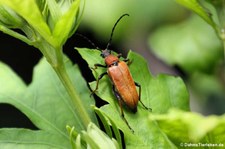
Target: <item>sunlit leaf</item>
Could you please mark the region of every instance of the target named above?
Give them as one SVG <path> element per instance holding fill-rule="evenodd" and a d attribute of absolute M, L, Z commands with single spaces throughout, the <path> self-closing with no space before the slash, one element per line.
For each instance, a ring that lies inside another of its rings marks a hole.
<path fill-rule="evenodd" d="M 79 10 L 80 0 L 75 0 L 77 1 L 74 1 L 70 7 L 70 8 L 66 13 L 61 16 L 56 24 L 54 29 L 53 31 L 53 35 L 55 39 L 57 39 L 61 46 L 68 38 L 68 36 L 72 33 L 70 33 L 74 27 L 75 27 L 78 20 L 78 18 L 77 18 Z"/>
<path fill-rule="evenodd" d="M 209 13 L 200 3 L 199 0 L 176 0 L 178 3 L 184 6 L 193 11 L 199 15 L 201 17 L 209 24 L 217 31 L 218 30 L 216 25 L 212 18 L 211 17 L 210 11 Z"/>
<path fill-rule="evenodd" d="M 57 44 L 52 40 L 51 33 L 51 32 L 42 15 L 35 1 L 35 0 L 28 0 L 23 1 L 19 0 L 9 0 L 11 1 L 0 0 L 0 5 L 5 5 L 9 7 L 17 13 L 33 27 L 41 36 L 54 45 Z"/>
<path fill-rule="evenodd" d="M 39 64 L 35 68 L 32 83 L 27 87 L 22 81 L 9 67 L 2 63 L 1 62 L 0 69 L 0 103 L 5 103 L 13 105 L 26 115 L 38 128 L 46 133 L 53 133 L 60 137 L 65 139 L 70 142 L 69 134 L 67 132 L 66 127 L 67 125 L 74 126 L 76 133 L 86 129 L 86 127 L 82 125 L 80 118 L 76 112 L 74 108 L 71 100 L 65 89 L 57 76 L 51 67 L 46 61 L 45 59 L 42 59 Z M 77 66 L 73 66 L 70 61 L 66 58 L 66 65 L 67 71 L 74 85 L 79 92 L 80 97 L 84 106 L 93 122 L 97 123 L 94 113 L 90 106 L 94 104 L 94 100 L 90 98 L 90 92 L 84 80 L 81 75 L 79 70 Z M 33 140 L 34 145 L 36 140 Z M 4 137 L 7 139 L 7 136 Z"/>
<path fill-rule="evenodd" d="M 164 133 L 162 133 L 155 122 L 150 122 L 147 118 L 151 112 L 143 108 L 141 104 L 138 105 L 138 112 L 134 114 L 128 109 L 124 107 L 125 118 L 126 118 L 129 124 L 134 131 L 134 133 L 131 131 L 123 120 L 120 115 L 120 110 L 117 99 L 115 97 L 112 92 L 111 84 L 107 76 L 100 80 L 98 91 L 96 92 L 98 96 L 109 103 L 100 108 L 102 112 L 112 119 L 121 130 L 123 130 L 125 139 L 126 147 L 129 148 L 149 148 L 166 147 L 175 148 L 174 144 L 170 141 Z M 189 110 L 188 99 L 189 97 L 185 86 L 183 82 L 180 78 L 176 78 L 171 76 L 164 75 L 160 75 L 156 77 L 152 76 L 149 71 L 145 60 L 141 56 L 129 51 L 128 58 L 132 60 L 132 64 L 130 64 L 130 70 L 135 81 L 142 85 L 142 96 L 141 101 L 148 107 L 152 107 L 152 113 L 166 113 L 169 109 L 174 107 L 185 110 Z M 100 52 L 96 50 L 93 50 L 78 48 L 78 51 L 81 55 L 88 63 L 89 67 L 93 67 L 97 63 L 104 64 L 100 56 Z M 92 72 L 96 78 L 103 72 L 106 71 L 104 68 L 99 68 Z M 95 88 L 95 83 L 91 83 L 92 89 Z"/>

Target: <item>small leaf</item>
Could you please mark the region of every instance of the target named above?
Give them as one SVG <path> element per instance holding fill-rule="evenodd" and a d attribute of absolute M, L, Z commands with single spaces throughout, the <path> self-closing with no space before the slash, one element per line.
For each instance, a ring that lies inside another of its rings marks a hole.
<path fill-rule="evenodd" d="M 98 115 L 101 120 L 101 121 L 103 124 L 105 129 L 108 136 L 112 138 L 113 136 L 112 137 L 112 133 L 111 129 L 109 125 L 111 125 L 115 136 L 116 140 L 118 143 L 121 149 L 122 149 L 122 140 L 121 135 L 117 127 L 116 128 L 116 124 L 113 122 L 114 121 L 109 118 L 111 117 L 107 117 L 99 108 L 95 107 L 95 111 L 97 115 Z"/>
<path fill-rule="evenodd" d="M 0 24 L 4 24 L 3 25 L 8 27 L 11 28 L 19 28 L 25 25 L 26 24 L 25 21 L 12 10 L 6 6 L 1 5 L 0 8 L 0 22 L 1 22 Z"/>
<path fill-rule="evenodd" d="M 96 109 L 94 109 L 96 113 L 101 121 L 108 136 L 110 137 L 114 136 L 112 134 L 112 132 L 107 120 L 101 111 L 96 107 L 94 108 Z"/>
<path fill-rule="evenodd" d="M 83 131 L 82 133 L 82 137 L 86 142 L 88 146 L 89 147 L 95 149 L 105 149 L 110 147 L 110 149 L 119 149 L 119 145 L 118 144 L 115 140 L 110 138 L 94 124 L 92 123 L 91 122 L 88 126 L 87 131 Z"/>
<path fill-rule="evenodd" d="M 150 122 L 146 119 L 151 112 L 147 111 L 141 104 L 138 104 L 138 112 L 134 114 L 124 107 L 125 118 L 126 118 L 129 124 L 134 131 L 134 135 L 123 120 L 120 115 L 120 110 L 117 99 L 115 97 L 112 92 L 111 84 L 108 77 L 103 77 L 99 83 L 99 87 L 96 93 L 100 97 L 104 100 L 110 104 L 105 105 L 100 108 L 102 112 L 112 119 L 119 128 L 124 132 L 125 142 L 127 148 L 153 148 L 166 147 L 175 148 L 174 144 L 170 141 L 164 133 L 162 133 L 155 122 Z M 170 108 L 174 107 L 179 108 L 185 110 L 189 110 L 188 99 L 189 97 L 185 86 L 182 79 L 164 75 L 160 75 L 155 78 L 149 72 L 147 64 L 145 60 L 140 56 L 132 52 L 129 52 L 128 57 L 132 62 L 129 67 L 134 80 L 139 83 L 142 87 L 141 99 L 144 104 L 148 107 L 152 107 L 152 113 L 162 113 L 166 113 Z M 92 50 L 81 48 L 76 49 L 81 55 L 88 63 L 89 67 L 93 67 L 97 63 L 104 64 L 103 59 L 100 59 L 100 52 L 96 50 Z M 107 70 L 103 68 L 99 68 L 92 72 L 96 78 L 103 72 Z M 95 87 L 96 83 L 91 83 L 92 90 Z"/>
<path fill-rule="evenodd" d="M 217 31 L 217 29 L 218 31 L 217 26 L 211 17 L 211 16 L 198 1 L 200 0 L 177 0 L 175 1 L 182 5 L 193 11 L 199 15 L 201 17 L 209 24 Z"/>
<path fill-rule="evenodd" d="M 69 37 L 68 37 L 71 33 L 71 32 L 76 25 L 78 20 L 77 16 L 78 16 L 80 1 L 81 0 L 77 0 L 73 2 L 67 12 L 61 16 L 55 25 L 55 27 L 53 31 L 53 35 L 56 40 L 61 44 L 59 45 L 63 45 L 64 43 Z"/>
<path fill-rule="evenodd" d="M 56 43 L 52 40 L 52 39 L 50 30 L 48 26 L 43 18 L 43 17 L 35 1 L 35 0 L 28 0 L 23 1 L 19 0 L 11 0 L 7 1 L 3 0 L 0 0 L 0 5 L 5 5 L 9 7 L 22 17 L 22 18 L 28 22 L 28 24 L 38 32 L 39 32 L 40 35 L 48 41 L 54 45 L 58 44 Z"/>
<path fill-rule="evenodd" d="M 224 146 L 225 140 L 225 115 L 219 116 L 213 116 L 203 117 L 202 115 L 195 113 L 180 111 L 182 110 L 172 109 L 168 114 L 156 115 L 150 115 L 150 117 L 149 117 L 151 121 L 157 121 L 157 122 L 159 126 L 169 137 L 178 147 L 181 143 L 206 143 L 217 144 L 222 143 Z"/>

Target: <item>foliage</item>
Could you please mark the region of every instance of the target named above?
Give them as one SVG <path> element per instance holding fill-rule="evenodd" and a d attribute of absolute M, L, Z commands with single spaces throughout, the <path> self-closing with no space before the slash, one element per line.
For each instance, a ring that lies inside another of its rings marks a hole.
<path fill-rule="evenodd" d="M 164 61 L 168 64 L 172 66 L 178 66 L 185 76 L 187 84 L 194 95 L 193 95 L 195 102 L 198 101 L 201 106 L 201 111 L 205 113 L 210 113 L 207 104 L 210 104 L 210 108 L 214 109 L 215 113 L 221 114 L 224 113 L 224 106 L 225 88 L 224 84 L 225 76 L 224 57 L 223 52 L 225 40 L 224 39 L 224 5 L 221 0 L 217 1 L 179 0 L 175 0 L 180 4 L 191 10 L 197 14 L 191 14 L 188 19 L 185 20 L 180 23 L 165 25 L 157 29 L 154 33 L 149 36 L 149 45 L 155 54 Z M 215 107 L 210 103 L 213 100 Z"/>
<path fill-rule="evenodd" d="M 24 113 L 41 131 L 35 131 L 15 129 L 10 130 L 10 139 L 7 135 L 1 135 L 6 141 L 1 140 L 2 143 L 10 143 L 14 144 L 14 142 L 18 141 L 22 144 L 30 144 L 37 148 L 39 147 L 34 144 L 39 144 L 46 147 L 49 146 L 55 146 L 55 148 L 69 148 L 70 144 L 68 140 L 68 135 L 66 129 L 66 125 L 74 126 L 77 133 L 86 128 L 80 122 L 78 113 L 74 109 L 72 102 L 70 99 L 68 94 L 59 79 L 45 59 L 42 59 L 39 64 L 35 67 L 34 72 L 32 83 L 27 87 L 22 80 L 7 66 L 1 62 L 0 77 L 1 86 L 0 93 L 0 103 L 5 103 L 10 104 L 14 106 Z M 90 92 L 86 85 L 84 80 L 81 75 L 77 66 L 73 66 L 67 58 L 66 63 L 67 71 L 72 79 L 72 82 L 79 92 L 79 95 L 82 100 L 82 103 L 92 119 L 93 122 L 97 123 L 93 112 L 89 107 L 95 103 L 89 96 Z M 47 138 L 50 137 L 48 144 L 42 142 L 43 138 Z M 31 139 L 33 135 L 37 136 L 35 140 Z M 16 136 L 26 135 L 26 137 L 16 137 Z M 7 132 L 3 128 L 2 133 Z M 10 142 L 11 138 L 15 139 L 15 141 L 11 141 Z"/>
<path fill-rule="evenodd" d="M 73 103 L 74 108 L 79 114 L 83 127 L 87 127 L 91 120 L 86 111 L 79 98 L 78 94 L 76 90 L 73 86 L 72 82 L 68 75 L 64 64 L 62 47 L 65 42 L 77 28 L 80 22 L 79 16 L 79 12 L 80 0 L 65 2 L 64 0 L 55 2 L 55 0 L 45 1 L 37 1 L 33 0 L 29 1 L 20 1 L 16 0 L 8 1 L 0 1 L 0 6 L 2 13 L 0 20 L 0 30 L 29 44 L 39 49 L 45 57 L 52 67 L 56 73 L 66 89 Z M 13 29 L 19 29 L 24 33 L 18 32 Z"/>
<path fill-rule="evenodd" d="M 109 103 L 99 109 L 106 117 L 112 119 L 119 128 L 123 131 L 126 145 L 127 148 L 164 148 L 168 147 L 173 148 L 180 147 L 179 143 L 186 142 L 198 142 L 202 141 L 205 143 L 213 143 L 209 140 L 201 140 L 205 137 L 207 137 L 209 131 L 220 129 L 224 126 L 223 120 L 218 117 L 214 117 L 216 120 L 213 126 L 208 126 L 212 129 L 200 129 L 204 123 L 201 122 L 206 120 L 205 118 L 196 114 L 188 112 L 183 112 L 189 110 L 188 95 L 185 87 L 181 79 L 166 75 L 161 75 L 154 77 L 149 73 L 147 65 L 144 59 L 138 55 L 132 52 L 130 52 L 127 57 L 132 60 L 132 64 L 130 66 L 130 70 L 135 80 L 141 84 L 143 89 L 142 96 L 142 100 L 147 106 L 152 108 L 152 113 L 146 110 L 139 104 L 138 107 L 138 111 L 135 115 L 125 108 L 125 116 L 134 131 L 134 133 L 130 130 L 120 116 L 120 111 L 116 99 L 111 92 L 112 88 L 110 86 L 111 84 L 107 76 L 100 81 L 97 95 Z M 78 51 L 87 62 L 90 68 L 95 67 L 92 65 L 98 63 L 102 64 L 103 60 L 99 58 L 100 52 L 96 50 L 82 49 L 78 48 Z M 97 78 L 102 73 L 107 70 L 99 68 L 96 70 L 92 70 L 93 75 Z M 212 138 L 219 137 L 222 143 L 223 133 L 218 133 L 216 137 L 212 132 Z M 168 112 L 171 108 L 181 109 L 182 111 Z M 175 136 L 173 131 L 169 131 L 169 128 L 179 129 Z M 96 84 L 92 81 L 91 85 L 93 90 Z M 181 118 L 185 122 L 183 123 L 177 123 Z M 187 131 L 189 128 L 192 133 L 189 135 Z M 200 137 L 198 133 L 197 129 L 202 132 Z M 168 122 L 172 127 L 166 127 Z M 183 128 L 184 123 L 188 128 Z M 199 122 L 199 125 L 193 122 Z"/>
<path fill-rule="evenodd" d="M 180 66 L 185 73 L 191 74 L 197 71 L 204 72 L 213 72 L 215 67 L 218 65 L 218 60 L 223 58 L 222 45 L 221 41 L 217 37 L 213 29 L 209 26 L 202 20 L 196 16 L 193 16 L 183 22 L 175 25 L 169 25 L 162 27 L 156 31 L 150 36 L 149 40 L 149 44 L 152 48 L 155 54 L 156 54 L 167 63 L 171 65 L 176 65 Z M 176 31 L 179 30 L 179 32 Z"/>
<path fill-rule="evenodd" d="M 201 2 L 197 0 L 190 0 L 192 1 L 184 0 L 176 0 L 177 2 L 193 11 L 207 22 L 214 30 L 222 41 L 224 43 L 225 36 L 224 35 L 224 12 L 225 6 L 223 1 L 221 0 L 216 1 L 212 0 L 208 0 L 205 2 Z M 224 44 L 223 46 L 225 47 Z M 225 54 L 225 49 L 224 52 Z"/>
<path fill-rule="evenodd" d="M 137 113 L 131 113 L 128 109 L 124 107 L 125 117 L 134 132 L 131 131 L 120 116 L 120 110 L 116 100 L 111 91 L 111 83 L 106 76 L 100 81 L 97 95 L 108 103 L 99 108 L 94 106 L 94 101 L 90 96 L 90 92 L 84 79 L 83 78 L 77 65 L 73 65 L 69 59 L 63 53 L 62 48 L 67 39 L 75 32 L 80 22 L 80 17 L 83 13 L 79 11 L 80 0 L 72 1 L 59 0 L 37 1 L 34 0 L 26 1 L 13 0 L 9 1 L 0 0 L 0 30 L 33 46 L 40 50 L 45 57 L 36 65 L 34 69 L 32 82 L 28 85 L 4 63 L 0 62 L 0 103 L 11 104 L 25 114 L 39 130 L 32 130 L 20 128 L 0 128 L 0 144 L 1 148 L 66 148 L 123 148 L 121 132 L 123 133 L 126 148 L 180 148 L 182 144 L 187 142 L 194 143 L 198 142 L 205 143 L 225 143 L 224 136 L 225 129 L 224 117 L 212 116 L 206 118 L 197 114 L 189 112 L 189 96 L 186 87 L 181 78 L 162 74 L 155 77 L 149 72 L 146 61 L 139 55 L 133 52 L 129 52 L 128 57 L 132 62 L 129 67 L 135 81 L 142 85 L 142 93 L 141 99 L 146 106 L 152 108 L 152 112 L 145 109 L 139 104 Z M 100 52 L 97 50 L 77 48 L 80 54 L 90 67 L 97 63 L 104 63 L 103 59 L 100 59 Z M 95 113 L 98 115 L 106 131 L 104 132 L 99 128 Z M 92 72 L 96 79 L 105 70 L 100 68 Z M 92 82 L 89 86 L 93 89 L 97 82 Z M 16 29 L 20 29 L 23 33 L 17 31 Z"/>
<path fill-rule="evenodd" d="M 215 144 L 220 145 L 222 146 L 220 147 L 224 147 L 225 140 L 224 137 L 224 133 L 225 115 L 224 115 L 220 117 L 214 116 L 204 117 L 199 114 L 191 112 L 183 112 L 179 110 L 171 109 L 168 114 L 160 115 L 151 115 L 149 119 L 157 121 L 158 125 L 167 135 L 174 143 L 175 145 L 183 147 L 182 146 L 186 143 L 194 143 L 198 144 L 200 145 L 198 147 L 204 147 L 199 144 Z"/>

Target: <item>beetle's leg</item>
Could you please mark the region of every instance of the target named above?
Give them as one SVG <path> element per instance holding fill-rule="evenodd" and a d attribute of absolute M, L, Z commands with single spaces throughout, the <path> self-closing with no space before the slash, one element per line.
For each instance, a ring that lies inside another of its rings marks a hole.
<path fill-rule="evenodd" d="M 93 65 L 95 66 L 90 68 L 94 70 L 97 69 L 99 67 L 107 68 L 106 67 L 108 66 L 106 65 L 99 64 L 95 64 Z"/>
<path fill-rule="evenodd" d="M 132 62 L 132 60 L 128 59 L 124 59 L 123 61 L 127 63 L 128 67 Z"/>
<path fill-rule="evenodd" d="M 120 53 L 116 56 L 119 58 L 123 55 Z"/>
<path fill-rule="evenodd" d="M 113 92 L 117 99 L 118 100 L 121 112 L 121 116 L 131 131 L 134 132 L 134 131 L 130 126 L 124 115 L 123 108 L 122 109 L 123 102 L 119 94 L 115 89 L 115 87 L 113 84 Z"/>
<path fill-rule="evenodd" d="M 97 91 L 98 87 L 98 86 L 100 79 L 102 79 L 103 76 L 107 74 L 107 72 L 105 72 L 103 73 L 99 76 L 97 80 L 96 87 L 92 92 L 90 95 L 91 96 Z"/>
<path fill-rule="evenodd" d="M 128 64 L 126 65 L 130 65 L 132 62 L 132 60 L 131 60 L 127 58 L 126 59 L 122 60 Z M 120 53 L 116 56 L 119 58 L 123 55 Z"/>
<path fill-rule="evenodd" d="M 144 105 L 144 104 L 141 100 L 141 85 L 136 82 L 135 83 L 135 84 L 138 88 L 139 86 L 139 100 L 144 108 L 148 110 L 152 111 L 152 109 Z"/>

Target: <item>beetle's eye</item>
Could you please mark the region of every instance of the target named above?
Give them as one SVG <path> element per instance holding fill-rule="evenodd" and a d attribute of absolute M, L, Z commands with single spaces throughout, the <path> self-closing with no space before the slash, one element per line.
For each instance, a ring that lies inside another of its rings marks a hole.
<path fill-rule="evenodd" d="M 102 53 L 99 55 L 104 58 L 104 54 Z"/>

